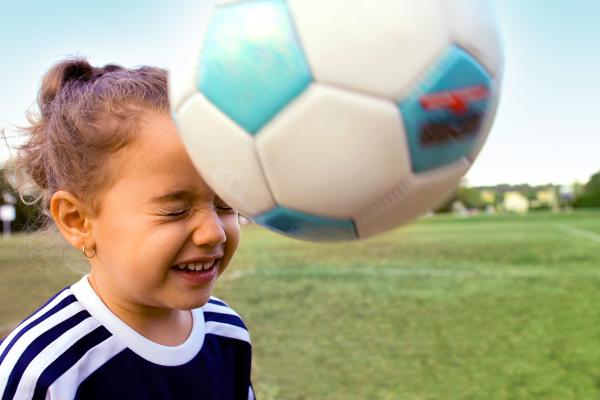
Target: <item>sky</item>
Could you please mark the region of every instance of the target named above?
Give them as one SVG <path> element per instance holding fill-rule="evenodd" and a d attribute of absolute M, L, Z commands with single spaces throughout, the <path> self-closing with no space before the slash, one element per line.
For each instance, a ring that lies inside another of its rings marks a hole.
<path fill-rule="evenodd" d="M 592 174 L 600 170 L 600 50 L 600 25 L 596 22 L 600 11 L 600 2 L 587 0 L 497 0 L 496 5 L 504 44 L 505 68 L 500 103 L 496 119 L 487 142 L 467 176 L 468 183 L 472 186 L 528 183 L 534 185 L 550 183 L 569 184 L 575 181 L 586 182 Z M 95 1 L 54 0 L 20 1 L 0 0 L 0 126 L 25 125 L 25 111 L 33 106 L 42 75 L 57 60 L 70 55 L 87 56 L 93 65 L 116 63 L 131 67 L 146 64 L 168 68 L 178 57 L 178 45 L 205 5 L 202 0 L 169 2 L 163 0 Z M 7 159 L 6 145 L 1 145 L 0 160 Z M 10 130 L 7 135 L 12 144 L 18 143 Z"/>

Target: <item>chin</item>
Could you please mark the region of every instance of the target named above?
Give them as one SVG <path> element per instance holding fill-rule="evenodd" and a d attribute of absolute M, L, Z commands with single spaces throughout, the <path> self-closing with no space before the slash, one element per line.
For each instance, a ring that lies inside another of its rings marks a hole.
<path fill-rule="evenodd" d="M 183 299 L 178 299 L 178 301 L 174 303 L 172 308 L 176 309 L 185 310 L 190 310 L 202 307 L 207 303 L 209 299 L 211 294 L 205 294 L 207 295 L 195 296 Z"/>

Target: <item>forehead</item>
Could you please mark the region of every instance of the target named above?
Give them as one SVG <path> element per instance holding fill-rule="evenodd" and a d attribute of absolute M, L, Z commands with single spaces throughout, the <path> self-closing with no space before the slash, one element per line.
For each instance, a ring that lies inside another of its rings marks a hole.
<path fill-rule="evenodd" d="M 149 114 L 142 119 L 136 139 L 125 148 L 122 155 L 121 171 L 121 180 L 147 196 L 156 197 L 172 192 L 188 191 L 194 193 L 211 194 L 212 190 L 206 184 L 191 161 L 170 117 L 165 114 Z"/>

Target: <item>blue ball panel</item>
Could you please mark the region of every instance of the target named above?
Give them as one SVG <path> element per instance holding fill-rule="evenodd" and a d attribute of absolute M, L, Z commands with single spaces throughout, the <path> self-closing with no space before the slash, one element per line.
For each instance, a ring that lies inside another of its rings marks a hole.
<path fill-rule="evenodd" d="M 199 68 L 198 89 L 220 109 L 249 133 L 254 134 L 284 107 L 307 87 L 312 80 L 311 73 L 296 34 L 286 3 L 280 0 L 260 0 L 258 1 L 246 1 L 222 6 L 217 9 L 208 30 Z"/>
<path fill-rule="evenodd" d="M 453 45 L 420 83 L 412 91 L 409 96 L 397 102 L 403 117 L 407 133 L 411 157 L 412 168 L 415 173 L 446 165 L 463 157 L 470 153 L 482 128 L 482 122 L 489 111 L 492 89 L 492 78 L 470 54 Z"/>
<path fill-rule="evenodd" d="M 270 210 L 253 218 L 254 221 L 268 228 L 280 233 L 300 239 L 316 241 L 340 241 L 357 239 L 358 238 L 355 226 L 351 219 L 336 219 L 317 216 L 286 208 L 287 207 L 278 206 Z"/>

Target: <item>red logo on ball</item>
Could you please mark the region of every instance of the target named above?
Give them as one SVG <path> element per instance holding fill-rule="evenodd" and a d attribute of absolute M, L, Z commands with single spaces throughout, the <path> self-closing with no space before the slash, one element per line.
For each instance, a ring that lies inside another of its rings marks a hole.
<path fill-rule="evenodd" d="M 465 114 L 469 109 L 469 104 L 477 101 L 489 99 L 490 95 L 488 88 L 483 85 L 479 85 L 466 88 L 440 92 L 425 95 L 420 98 L 420 103 L 423 108 L 428 111 L 446 109 L 450 110 L 453 114 L 458 115 Z"/>

